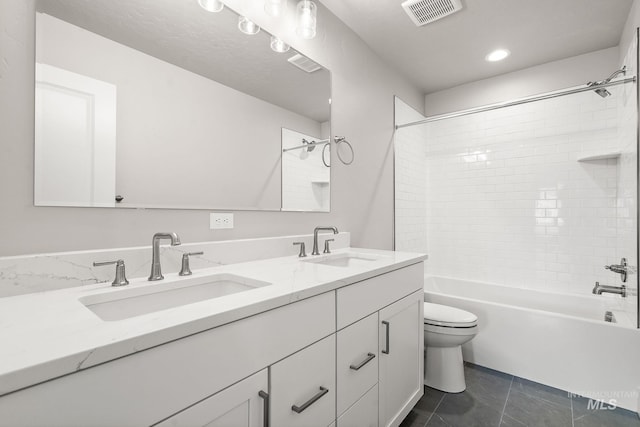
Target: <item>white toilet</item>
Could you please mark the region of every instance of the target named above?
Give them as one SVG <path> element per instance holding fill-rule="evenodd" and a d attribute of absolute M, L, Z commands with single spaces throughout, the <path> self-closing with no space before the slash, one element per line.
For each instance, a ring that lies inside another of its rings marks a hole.
<path fill-rule="evenodd" d="M 425 385 L 445 392 L 456 393 L 464 391 L 466 387 L 461 345 L 471 340 L 477 334 L 477 317 L 472 313 L 452 307 L 424 302 L 425 361 L 424 380 Z"/>

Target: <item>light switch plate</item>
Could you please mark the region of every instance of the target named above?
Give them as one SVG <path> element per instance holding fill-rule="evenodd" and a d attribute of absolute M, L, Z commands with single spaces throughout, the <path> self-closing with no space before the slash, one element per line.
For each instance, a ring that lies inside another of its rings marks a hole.
<path fill-rule="evenodd" d="M 230 229 L 234 228 L 234 213 L 227 213 L 217 212 L 215 213 L 210 213 L 210 229 Z"/>

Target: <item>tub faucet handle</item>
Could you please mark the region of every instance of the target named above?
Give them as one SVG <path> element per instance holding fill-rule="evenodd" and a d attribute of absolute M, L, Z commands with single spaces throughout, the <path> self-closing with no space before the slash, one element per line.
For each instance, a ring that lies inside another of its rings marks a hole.
<path fill-rule="evenodd" d="M 627 258 L 621 258 L 620 264 L 605 265 L 604 268 L 613 272 L 621 275 L 621 279 L 624 284 L 627 280 L 628 270 Z"/>

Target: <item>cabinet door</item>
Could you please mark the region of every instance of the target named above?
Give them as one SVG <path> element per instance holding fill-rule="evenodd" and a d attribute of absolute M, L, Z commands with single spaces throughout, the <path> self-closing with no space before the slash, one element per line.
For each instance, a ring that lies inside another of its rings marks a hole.
<path fill-rule="evenodd" d="M 379 416 L 380 426 L 398 426 L 423 394 L 423 345 L 424 341 L 423 322 L 423 290 L 410 295 L 386 307 L 379 312 L 380 325 L 379 332 Z"/>
<path fill-rule="evenodd" d="M 298 352 L 271 366 L 270 370 L 271 390 L 271 426 L 278 427 L 311 427 L 326 426 L 335 421 L 336 417 L 335 365 L 336 347 L 334 334 Z"/>
<path fill-rule="evenodd" d="M 268 377 L 267 368 L 184 410 L 156 425 L 166 427 L 172 426 L 199 427 L 265 427 L 268 414 Z"/>

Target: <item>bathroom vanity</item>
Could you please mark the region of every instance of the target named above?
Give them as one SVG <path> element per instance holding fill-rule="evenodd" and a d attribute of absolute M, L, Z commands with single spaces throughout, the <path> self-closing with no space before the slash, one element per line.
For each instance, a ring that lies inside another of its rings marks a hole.
<path fill-rule="evenodd" d="M 0 425 L 54 425 L 270 426 L 398 426 L 423 393 L 423 255 L 384 251 L 346 248 L 329 255 L 302 258 L 288 256 L 197 270 L 187 279 L 168 274 L 162 284 L 135 278 L 122 289 L 100 284 L 0 299 L 0 311 L 12 317 L 12 331 L 1 331 L 3 347 L 12 349 L 0 364 Z M 175 305 L 185 291 L 201 286 L 223 286 L 222 295 L 168 308 L 147 308 L 147 301 L 155 301 L 168 291 L 178 296 L 165 299 Z M 118 305 L 132 304 L 134 311 L 117 311 Z"/>

